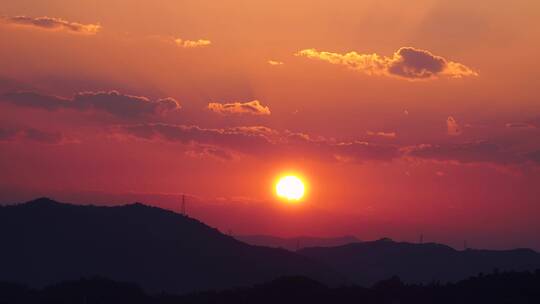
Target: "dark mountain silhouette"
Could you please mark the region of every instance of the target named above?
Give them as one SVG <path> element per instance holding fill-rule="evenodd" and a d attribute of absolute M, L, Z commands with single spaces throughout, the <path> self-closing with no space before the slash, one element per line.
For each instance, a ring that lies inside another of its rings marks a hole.
<path fill-rule="evenodd" d="M 241 241 L 252 245 L 282 248 L 293 251 L 308 247 L 330 247 L 339 246 L 351 243 L 360 242 L 360 240 L 353 236 L 346 236 L 329 238 L 315 237 L 309 237 L 305 236 L 289 238 L 283 238 L 267 235 L 242 235 L 233 237 Z"/>
<path fill-rule="evenodd" d="M 398 277 L 393 277 L 377 283 L 371 289 L 352 285 L 332 288 L 311 279 L 303 277 L 284 277 L 259 285 L 220 291 L 209 291 L 184 295 L 163 294 L 149 295 L 133 284 L 121 283 L 101 278 L 84 279 L 60 283 L 41 289 L 32 289 L 17 284 L 0 282 L 0 303 L 36 304 L 41 303 L 69 304 L 78 303 L 90 304 L 94 303 L 107 304 L 127 303 L 134 304 L 235 304 L 242 303 L 273 304 L 277 303 L 286 304 L 310 303 L 311 304 L 327 303 L 338 304 L 392 304 L 396 303 L 409 304 L 477 304 L 481 303 L 500 304 L 519 304 L 540 303 L 540 271 L 533 272 L 499 272 L 469 278 L 456 283 L 445 284 L 413 285 L 404 284 Z"/>
<path fill-rule="evenodd" d="M 540 268 L 540 254 L 530 249 L 519 249 L 502 251 L 486 250 L 475 250 L 471 249 L 460 251 L 444 245 L 432 243 L 418 244 L 395 242 L 389 239 L 382 239 L 377 241 L 356 243 L 335 247 L 306 248 L 296 252 L 312 259 L 328 265 L 346 276 L 355 283 L 365 286 L 369 286 L 376 282 L 392 276 L 398 276 L 408 283 L 425 283 L 433 281 L 447 282 L 460 280 L 481 273 L 489 273 L 495 269 L 520 271 Z"/>
<path fill-rule="evenodd" d="M 247 286 L 285 275 L 305 275 L 334 285 L 343 281 L 338 275 L 308 258 L 285 250 L 248 245 L 224 234 L 194 219 L 165 210 L 136 203 L 119 207 L 80 206 L 60 203 L 42 198 L 24 204 L 0 207 L 0 280 L 19 282 L 37 287 L 57 282 L 98 275 L 121 281 L 137 283 L 147 291 L 164 291 L 180 293 L 197 290 L 218 289 L 240 286 Z"/>
<path fill-rule="evenodd" d="M 453 284 L 406 285 L 397 276 L 379 282 L 371 288 L 366 288 L 352 285 L 335 288 L 330 288 L 308 278 L 298 277 L 291 277 L 281 278 L 268 283 L 252 287 L 221 292 L 209 292 L 181 297 L 180 303 L 219 303 L 223 304 L 250 303 L 267 304 L 280 303 L 341 304 L 355 304 L 359 303 L 370 304 L 393 304 L 397 303 L 410 304 L 449 304 L 510 303 L 514 304 L 529 303 L 537 303 L 540 299 L 540 271 L 533 272 L 518 272 L 496 273 L 474 277 Z"/>

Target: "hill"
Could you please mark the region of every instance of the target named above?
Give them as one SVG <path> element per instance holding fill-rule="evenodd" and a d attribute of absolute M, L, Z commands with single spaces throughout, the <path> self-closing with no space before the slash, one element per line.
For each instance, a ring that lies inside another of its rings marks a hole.
<path fill-rule="evenodd" d="M 0 303 L 36 304 L 41 303 L 95 303 L 108 304 L 119 303 L 142 304 L 171 304 L 176 303 L 191 304 L 232 304 L 245 303 L 270 304 L 277 303 L 288 304 L 307 303 L 316 304 L 320 303 L 351 304 L 361 303 L 370 304 L 392 304 L 396 303 L 411 304 L 476 304 L 480 303 L 501 304 L 540 303 L 540 270 L 535 272 L 501 272 L 469 278 L 456 283 L 421 285 L 406 285 L 397 276 L 380 282 L 369 288 L 350 285 L 337 288 L 330 288 L 316 281 L 303 277 L 285 277 L 251 287 L 244 287 L 221 291 L 210 291 L 179 296 L 171 294 L 148 295 L 134 284 L 117 282 L 102 278 L 92 278 L 58 283 L 42 289 L 34 289 L 12 283 L 0 282 Z"/>
<path fill-rule="evenodd" d="M 398 276 L 406 283 L 425 283 L 435 281 L 447 282 L 460 280 L 481 273 L 488 273 L 496 269 L 517 271 L 532 270 L 540 268 L 540 254 L 530 249 L 519 249 L 502 251 L 486 250 L 475 250 L 471 249 L 460 251 L 444 245 L 432 243 L 418 244 L 395 242 L 389 239 L 375 241 L 349 244 L 336 247 L 303 248 L 298 253 L 327 265 L 345 275 L 355 283 L 365 286 L 369 286 L 380 280 L 394 276 Z"/>
<path fill-rule="evenodd" d="M 331 271 L 306 257 L 281 249 L 252 246 L 236 240 L 194 219 L 169 211 L 137 203 L 118 207 L 84 206 L 65 204 L 42 198 L 24 204 L 0 207 L 0 242 L 2 246 L 0 253 L 0 280 L 19 282 L 35 287 L 41 287 L 52 283 L 92 276 L 102 276 L 118 281 L 133 282 L 151 292 L 165 291 L 179 293 L 191 292 L 196 290 L 219 289 L 241 286 L 248 286 L 284 275 L 304 275 L 331 284 L 342 282 L 341 278 Z"/>

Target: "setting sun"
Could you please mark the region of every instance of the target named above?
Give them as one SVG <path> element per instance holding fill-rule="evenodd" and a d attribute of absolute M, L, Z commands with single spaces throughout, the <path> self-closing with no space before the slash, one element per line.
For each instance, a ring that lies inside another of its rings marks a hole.
<path fill-rule="evenodd" d="M 305 188 L 304 184 L 301 179 L 295 176 L 290 175 L 286 176 L 280 178 L 276 185 L 276 193 L 278 197 L 290 200 L 298 201 L 303 197 L 305 192 Z"/>

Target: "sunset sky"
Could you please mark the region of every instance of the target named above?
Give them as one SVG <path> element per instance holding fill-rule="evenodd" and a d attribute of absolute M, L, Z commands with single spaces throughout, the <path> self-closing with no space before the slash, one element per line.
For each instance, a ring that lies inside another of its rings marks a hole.
<path fill-rule="evenodd" d="M 366 240 L 387 236 L 402 241 L 416 241 L 422 233 L 425 241 L 442 242 L 462 249 L 464 239 L 472 247 L 487 248 L 540 247 L 540 0 L 498 1 L 255 0 L 45 0 L 0 0 L 0 203 L 20 202 L 41 196 L 77 203 L 116 204 L 140 201 L 179 212 L 181 194 L 188 196 L 188 213 L 210 225 L 235 234 L 311 235 L 324 236 L 353 235 Z M 273 190 L 276 178 L 290 171 L 302 177 L 307 186 L 306 197 L 296 205 L 278 200 Z"/>

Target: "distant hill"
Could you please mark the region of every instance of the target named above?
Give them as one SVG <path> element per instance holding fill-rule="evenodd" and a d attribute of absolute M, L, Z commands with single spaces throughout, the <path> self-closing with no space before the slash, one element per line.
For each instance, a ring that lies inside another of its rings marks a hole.
<path fill-rule="evenodd" d="M 344 245 L 346 244 L 360 242 L 360 240 L 353 236 L 347 236 L 330 238 L 314 237 L 306 237 L 306 236 L 290 238 L 283 238 L 266 235 L 241 235 L 239 236 L 233 236 L 238 240 L 253 245 L 282 248 L 292 251 L 308 247 L 331 247 Z"/>
<path fill-rule="evenodd" d="M 134 282 L 150 292 L 162 291 L 182 293 L 198 290 L 219 289 L 241 286 L 248 286 L 286 275 L 304 275 L 331 284 L 343 282 L 340 276 L 308 258 L 285 250 L 248 245 L 228 236 L 194 219 L 169 211 L 136 203 L 118 207 L 80 206 L 60 203 L 42 198 L 24 204 L 0 207 L 0 280 L 18 282 L 38 287 L 62 281 L 98 275 L 119 281 Z"/>
<path fill-rule="evenodd" d="M 530 249 L 519 249 L 502 251 L 484 250 L 472 250 L 458 251 L 448 246 L 432 243 L 418 244 L 395 242 L 389 239 L 383 239 L 376 241 L 356 243 L 335 247 L 328 247 L 306 248 L 296 252 L 310 258 L 325 264 L 345 275 L 355 283 L 368 287 L 378 281 L 394 276 L 399 276 L 405 283 L 425 283 L 433 281 L 439 281 L 443 282 L 460 280 L 481 273 L 489 273 L 496 269 L 517 271 L 532 270 L 540 268 L 540 254 Z"/>
<path fill-rule="evenodd" d="M 89 303 L 112 304 L 124 303 L 135 304 L 232 304 L 245 303 L 268 304 L 296 304 L 300 303 L 319 304 L 391 304 L 395 303 L 412 304 L 477 304 L 481 303 L 498 304 L 521 304 L 540 303 L 540 270 L 533 272 L 500 272 L 469 278 L 456 283 L 446 284 L 412 285 L 404 284 L 399 278 L 395 277 L 379 282 L 370 288 L 361 287 L 352 285 L 335 288 L 330 288 L 316 281 L 303 277 L 285 277 L 254 286 L 221 291 L 210 291 L 185 295 L 161 294 L 149 295 L 135 285 L 127 283 L 117 282 L 102 278 L 90 278 L 59 283 L 42 289 L 34 289 L 19 285 L 0 281 L 0 303 L 36 304 L 49 303 Z"/>

